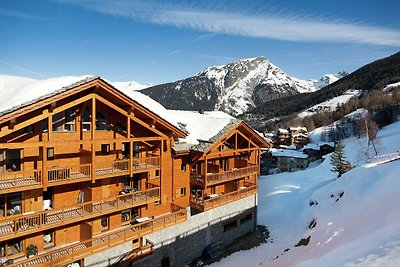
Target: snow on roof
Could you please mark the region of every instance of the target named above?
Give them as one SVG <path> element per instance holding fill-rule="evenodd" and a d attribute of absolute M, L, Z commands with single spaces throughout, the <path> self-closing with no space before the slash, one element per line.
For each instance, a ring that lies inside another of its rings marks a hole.
<path fill-rule="evenodd" d="M 282 128 L 278 129 L 278 132 L 281 133 L 289 133 L 289 132 L 287 129 L 283 129 Z"/>
<path fill-rule="evenodd" d="M 170 115 L 169 111 L 163 106 L 159 103 L 148 96 L 143 94 L 138 91 L 133 90 L 128 87 L 118 87 L 118 83 L 116 89 L 117 89 L 129 97 L 142 105 L 151 111 L 167 121 L 175 126 L 179 128 L 178 122 L 177 121 L 173 115 Z"/>
<path fill-rule="evenodd" d="M 301 152 L 292 150 L 278 149 L 276 150 L 270 152 L 272 152 L 272 156 L 277 157 L 285 157 L 298 158 L 307 159 L 308 157 L 309 156 Z"/>
<path fill-rule="evenodd" d="M 296 127 L 291 127 L 289 128 L 291 132 L 292 131 L 307 131 L 307 128 L 305 127 L 300 126 Z"/>
<path fill-rule="evenodd" d="M 89 75 L 83 76 L 67 76 L 51 78 L 43 80 L 36 80 L 22 77 L 12 76 L 0 75 L 0 116 L 43 99 L 47 98 L 54 95 L 69 89 L 70 87 L 80 83 L 84 83 L 98 77 Z"/>
<path fill-rule="evenodd" d="M 239 121 L 224 112 L 216 111 L 204 112 L 204 114 L 192 111 L 186 111 L 168 110 L 159 103 L 147 96 L 139 92 L 134 90 L 128 86 L 124 86 L 119 83 L 112 83 L 102 78 L 100 78 L 111 85 L 124 94 L 167 121 L 177 127 L 188 132 L 188 136 L 180 140 L 191 145 L 191 149 L 204 150 L 211 145 L 204 141 L 214 141 L 230 129 L 237 125 Z M 0 75 L 0 112 L 0 116 L 4 114 L 38 101 L 52 96 L 76 86 L 98 78 L 97 76 L 69 76 L 59 77 L 42 80 L 37 80 L 20 77 Z M 180 145 L 175 148 L 188 149 L 189 145 Z"/>
<path fill-rule="evenodd" d="M 217 135 L 230 123 L 234 121 L 237 123 L 238 121 L 228 114 L 220 111 L 207 111 L 202 114 L 198 112 L 192 111 L 172 110 L 168 110 L 168 114 L 176 121 L 182 125 L 188 133 L 188 137 L 179 140 L 193 145 L 197 145 L 200 143 L 199 140 L 205 141 L 209 141 L 213 137 Z"/>

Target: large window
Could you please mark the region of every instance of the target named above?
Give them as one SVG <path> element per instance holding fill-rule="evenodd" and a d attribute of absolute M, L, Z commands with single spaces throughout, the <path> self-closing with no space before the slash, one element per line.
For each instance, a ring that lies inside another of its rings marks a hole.
<path fill-rule="evenodd" d="M 21 154 L 19 149 L 7 149 L 5 153 L 5 163 L 6 171 L 10 171 L 8 172 L 15 171 L 20 171 L 21 169 Z M 1 158 L 3 159 L 0 163 L 0 169 L 4 169 L 4 154 Z"/>
<path fill-rule="evenodd" d="M 52 122 L 53 120 L 52 126 L 52 130 L 55 132 L 71 132 L 75 131 L 75 114 L 74 112 L 71 108 L 64 111 L 57 113 L 52 116 Z"/>
<path fill-rule="evenodd" d="M 82 131 L 90 131 L 91 129 L 91 112 L 89 108 L 87 108 L 83 111 L 82 118 Z"/>
<path fill-rule="evenodd" d="M 102 130 L 104 131 L 109 130 L 109 123 L 108 119 L 106 115 L 100 112 L 96 112 L 96 130 Z"/>
<path fill-rule="evenodd" d="M 10 193 L 12 194 L 8 194 L 0 195 L 0 218 L 6 216 L 10 216 L 20 214 L 22 213 L 22 193 Z"/>

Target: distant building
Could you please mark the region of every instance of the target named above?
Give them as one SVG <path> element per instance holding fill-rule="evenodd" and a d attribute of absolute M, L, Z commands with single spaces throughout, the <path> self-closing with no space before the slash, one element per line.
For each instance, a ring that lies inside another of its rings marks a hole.
<path fill-rule="evenodd" d="M 308 132 L 306 128 L 304 127 L 290 127 L 287 129 L 278 129 L 277 131 L 273 131 L 268 133 L 265 133 L 265 137 L 267 141 L 271 143 L 274 148 L 278 148 L 283 145 L 286 146 L 295 146 L 296 148 L 300 148 L 307 144 L 309 141 Z"/>
<path fill-rule="evenodd" d="M 272 150 L 272 157 L 278 158 L 277 159 L 277 168 L 278 172 L 288 172 L 300 170 L 303 170 L 307 168 L 309 163 L 308 159 L 308 155 L 298 151 L 288 150 L 279 149 L 275 150 Z"/>

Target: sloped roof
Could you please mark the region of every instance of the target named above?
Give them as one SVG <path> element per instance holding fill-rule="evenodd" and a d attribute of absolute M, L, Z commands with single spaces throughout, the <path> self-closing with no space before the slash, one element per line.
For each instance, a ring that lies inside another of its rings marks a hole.
<path fill-rule="evenodd" d="M 66 91 L 77 86 L 81 85 L 99 78 L 98 76 L 91 76 L 87 75 L 85 76 L 67 76 L 52 78 L 44 80 L 35 80 L 12 76 L 2 76 L 0 84 L 0 95 L 2 96 L 0 99 L 0 116 L 10 113 L 21 108 L 53 96 Z M 9 79 L 4 79 L 5 77 Z"/>
<path fill-rule="evenodd" d="M 162 105 L 139 92 L 127 90 L 126 88 L 116 88 L 108 81 L 98 76 L 92 76 L 88 75 L 84 76 L 68 76 L 58 77 L 42 80 L 37 80 L 14 76 L 10 76 L 0 75 L 0 95 L 2 96 L 0 99 L 0 117 L 13 112 L 21 108 L 26 107 L 39 101 L 47 99 L 74 88 L 98 79 L 105 83 L 128 98 L 139 104 L 149 111 L 162 119 L 176 129 L 180 134 L 180 136 L 185 136 L 184 132 L 181 131 L 178 124 Z"/>

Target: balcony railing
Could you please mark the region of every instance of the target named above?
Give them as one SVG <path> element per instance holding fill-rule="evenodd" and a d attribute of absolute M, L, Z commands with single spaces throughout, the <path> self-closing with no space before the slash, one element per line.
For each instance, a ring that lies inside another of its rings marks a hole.
<path fill-rule="evenodd" d="M 237 190 L 236 191 L 212 197 L 208 199 L 193 197 L 195 196 L 191 196 L 190 200 L 190 204 L 192 207 L 201 211 L 205 211 L 209 209 L 217 207 L 228 203 L 257 193 L 258 189 L 258 186 L 253 184 L 246 184 L 246 187 L 242 187 Z"/>
<path fill-rule="evenodd" d="M 0 173 L 0 193 L 6 192 L 8 193 L 23 190 L 28 190 L 42 187 L 45 183 L 49 186 L 74 182 L 78 180 L 90 180 L 93 174 L 92 164 L 82 164 L 84 165 L 68 166 L 56 166 L 43 170 L 38 169 L 34 170 L 26 171 L 10 172 Z M 96 177 L 100 178 L 109 177 L 117 175 L 125 175 L 129 174 L 129 164 L 130 160 L 118 160 L 104 163 L 96 163 L 95 171 Z M 145 158 L 137 158 L 133 159 L 133 172 L 142 172 L 154 168 L 160 168 L 160 156 L 153 156 Z M 45 177 L 43 174 L 47 172 L 47 179 L 45 182 Z"/>
<path fill-rule="evenodd" d="M 253 175 L 257 175 L 259 170 L 259 166 L 257 165 L 254 165 L 250 166 L 241 168 L 233 169 L 232 170 L 220 173 L 210 173 L 205 176 L 194 173 L 191 173 L 190 178 L 191 176 L 191 182 L 198 185 L 203 186 L 205 186 L 205 180 L 208 186 L 209 185 L 210 185 L 228 181 L 243 178 L 247 176 Z"/>
<path fill-rule="evenodd" d="M 151 156 L 153 157 L 138 158 L 134 158 L 133 161 L 133 170 L 136 171 L 144 170 L 154 168 L 160 168 L 160 156 Z"/>
<path fill-rule="evenodd" d="M 180 209 L 182 210 L 165 215 L 156 218 L 142 223 L 122 227 L 116 230 L 85 241 L 65 246 L 61 248 L 46 252 L 46 251 L 33 258 L 30 258 L 16 262 L 8 266 L 18 267 L 45 266 L 62 266 L 72 262 L 124 243 L 144 236 L 155 231 L 178 223 L 186 220 L 186 209 Z"/>
<path fill-rule="evenodd" d="M 21 188 L 25 188 L 29 189 L 38 188 L 42 186 L 42 180 L 43 174 L 42 170 L 31 170 L 33 171 L 28 171 L 8 172 L 0 173 L 0 192 L 4 190 L 8 190 Z"/>
<path fill-rule="evenodd" d="M 81 165 L 69 167 L 54 167 L 48 170 L 48 182 L 49 184 L 54 183 L 80 179 L 86 178 L 90 178 L 91 176 L 91 165 L 89 164 L 83 164 L 85 165 Z"/>
<path fill-rule="evenodd" d="M 160 200 L 160 188 L 153 188 L 147 190 L 116 196 L 118 197 L 103 200 L 86 202 L 73 206 L 60 209 L 36 212 L 7 217 L 0 219 L 0 241 L 14 237 L 20 236 L 29 233 L 49 229 L 54 227 L 87 219 L 101 215 L 133 207 Z"/>

